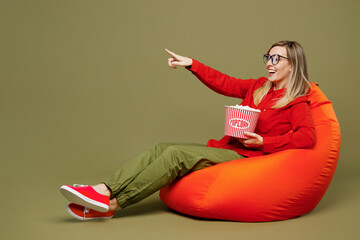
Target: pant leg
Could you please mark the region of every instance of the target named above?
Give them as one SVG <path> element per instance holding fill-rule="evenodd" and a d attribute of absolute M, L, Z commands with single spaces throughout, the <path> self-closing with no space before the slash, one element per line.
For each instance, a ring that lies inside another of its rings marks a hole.
<path fill-rule="evenodd" d="M 127 163 L 113 174 L 108 180 L 103 183 L 112 191 L 111 198 L 113 198 L 117 195 L 137 177 L 144 169 L 162 154 L 164 150 L 168 148 L 169 146 L 178 145 L 201 146 L 205 145 L 194 143 L 159 143 L 154 145 Z"/>
<path fill-rule="evenodd" d="M 215 148 L 211 148 L 204 146 L 174 145 L 168 147 L 140 173 L 120 192 L 115 196 L 122 209 L 130 205 L 138 202 L 164 187 L 179 178 L 192 171 L 198 170 L 220 163 L 237 159 L 243 158 L 243 156 L 234 151 L 230 150 Z"/>

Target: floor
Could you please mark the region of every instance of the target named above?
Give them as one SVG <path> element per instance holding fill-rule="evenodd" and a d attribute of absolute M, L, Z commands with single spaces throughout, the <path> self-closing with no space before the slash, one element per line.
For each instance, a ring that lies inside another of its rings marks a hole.
<path fill-rule="evenodd" d="M 197 219 L 182 215 L 172 211 L 161 202 L 157 193 L 138 204 L 117 212 L 113 219 L 105 221 L 81 222 L 70 217 L 65 210 L 67 203 L 59 193 L 58 188 L 62 183 L 58 180 L 39 181 L 34 191 L 29 188 L 22 188 L 23 196 L 10 203 L 2 211 L 6 216 L 1 220 L 3 228 L 1 232 L 2 239 L 94 239 L 100 238 L 121 239 L 208 239 L 298 239 L 357 239 L 360 234 L 360 222 L 359 218 L 360 210 L 360 177 L 357 173 L 358 165 L 355 161 L 358 157 L 345 150 L 340 157 L 338 167 L 330 187 L 319 205 L 310 213 L 295 219 L 277 222 L 259 223 L 251 223 L 220 221 Z M 23 179 L 13 179 L 26 183 L 23 175 Z M 11 189 L 6 190 L 11 194 Z"/>

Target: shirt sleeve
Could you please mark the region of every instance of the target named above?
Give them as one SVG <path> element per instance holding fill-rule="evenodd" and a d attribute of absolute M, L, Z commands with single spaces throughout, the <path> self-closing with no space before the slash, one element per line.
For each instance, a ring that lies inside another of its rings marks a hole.
<path fill-rule="evenodd" d="M 310 148 L 314 146 L 316 139 L 316 134 L 315 129 L 312 118 L 309 105 L 305 102 L 293 105 L 289 116 L 292 129 L 288 132 L 284 134 L 276 136 L 267 136 L 263 137 L 263 149 L 264 153 L 272 153 L 287 149 L 306 148 Z"/>
<path fill-rule="evenodd" d="M 252 84 L 255 84 L 256 80 L 252 79 L 245 80 L 237 78 L 231 77 L 201 63 L 193 59 L 193 64 L 185 68 L 190 70 L 198 79 L 208 87 L 214 91 L 218 93 L 226 96 L 239 98 L 244 99 L 248 90 Z"/>

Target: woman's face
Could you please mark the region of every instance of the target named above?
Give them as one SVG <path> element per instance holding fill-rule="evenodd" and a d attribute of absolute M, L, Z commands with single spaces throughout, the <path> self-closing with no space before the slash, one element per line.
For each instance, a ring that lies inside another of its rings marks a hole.
<path fill-rule="evenodd" d="M 278 63 L 274 65 L 271 60 L 267 62 L 266 66 L 269 74 L 268 77 L 269 81 L 273 82 L 275 86 L 275 89 L 278 89 L 286 87 L 286 84 L 290 75 L 291 69 L 291 65 L 288 59 L 287 59 L 280 57 L 279 61 Z M 275 46 L 270 50 L 269 55 L 271 56 L 276 55 L 276 54 L 287 58 L 287 52 L 285 47 Z"/>

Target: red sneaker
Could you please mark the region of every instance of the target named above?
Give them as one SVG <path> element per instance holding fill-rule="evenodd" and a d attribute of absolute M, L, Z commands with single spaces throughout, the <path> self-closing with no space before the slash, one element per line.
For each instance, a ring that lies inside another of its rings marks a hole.
<path fill-rule="evenodd" d="M 73 217 L 79 220 L 85 221 L 92 220 L 98 220 L 111 219 L 113 216 L 115 212 L 116 211 L 112 211 L 102 212 L 96 211 L 92 209 L 87 208 L 83 206 L 78 205 L 73 203 L 70 203 L 67 207 L 67 212 Z"/>
<path fill-rule="evenodd" d="M 88 208 L 101 212 L 107 212 L 109 209 L 109 204 L 110 198 L 95 191 L 91 186 L 81 185 L 75 184 L 72 188 L 72 186 L 65 185 L 61 186 L 60 191 L 66 199 L 73 203 L 75 203 Z"/>

